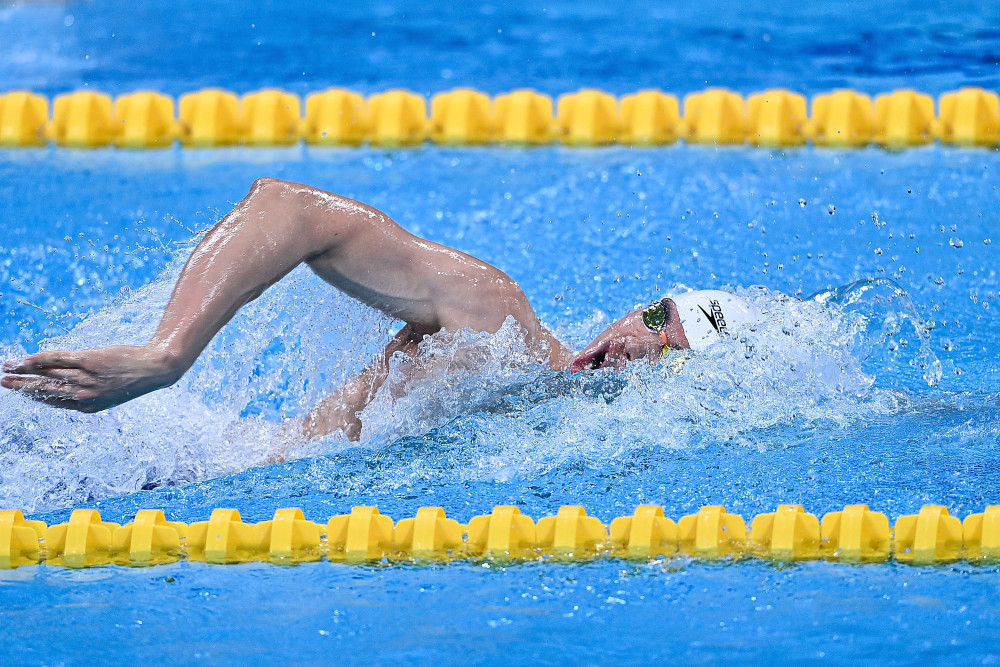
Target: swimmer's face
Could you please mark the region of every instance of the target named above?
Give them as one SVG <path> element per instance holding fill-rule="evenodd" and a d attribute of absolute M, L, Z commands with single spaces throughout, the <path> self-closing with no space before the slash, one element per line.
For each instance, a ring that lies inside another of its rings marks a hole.
<path fill-rule="evenodd" d="M 571 364 L 570 369 L 573 373 L 589 369 L 608 368 L 620 369 L 631 360 L 644 359 L 651 363 L 656 363 L 661 357 L 664 345 L 660 333 L 650 330 L 643 321 L 643 310 L 636 310 L 626 315 L 611 325 L 589 344 Z M 667 346 L 676 349 L 685 349 L 690 347 L 681 325 L 678 313 L 673 301 L 668 299 L 666 303 L 667 307 L 667 317 L 664 329 L 667 335 Z"/>

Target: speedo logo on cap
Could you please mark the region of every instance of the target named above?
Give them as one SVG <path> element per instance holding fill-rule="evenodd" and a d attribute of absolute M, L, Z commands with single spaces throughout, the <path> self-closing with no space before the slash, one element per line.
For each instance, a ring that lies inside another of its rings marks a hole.
<path fill-rule="evenodd" d="M 701 305 L 699 308 L 711 324 L 718 334 L 722 335 L 726 331 L 727 325 L 721 306 L 718 300 L 710 300 L 710 308 L 711 312 L 706 311 Z"/>

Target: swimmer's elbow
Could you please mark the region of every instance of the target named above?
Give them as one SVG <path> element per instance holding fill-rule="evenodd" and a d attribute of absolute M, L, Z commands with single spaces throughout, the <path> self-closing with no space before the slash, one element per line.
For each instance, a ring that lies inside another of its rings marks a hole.
<path fill-rule="evenodd" d="M 253 203 L 252 208 L 257 210 L 271 232 L 277 232 L 301 242 L 305 242 L 314 250 L 330 244 L 329 225 L 324 224 L 324 199 L 335 197 L 311 187 L 271 177 L 260 177 L 255 180 L 251 187 L 249 198 Z"/>
<path fill-rule="evenodd" d="M 251 187 L 248 199 L 256 204 L 257 208 L 267 211 L 273 210 L 279 205 L 282 200 L 286 199 L 291 189 L 292 184 L 286 181 L 270 177 L 260 177 L 255 180 Z"/>
<path fill-rule="evenodd" d="M 289 184 L 285 181 L 271 177 L 258 177 L 253 183 L 251 187 L 251 193 L 258 193 L 281 186 Z"/>
<path fill-rule="evenodd" d="M 247 212 L 251 217 L 256 209 L 269 237 L 289 244 L 297 249 L 302 261 L 311 262 L 329 251 L 341 248 L 353 240 L 373 239 L 381 234 L 370 235 L 379 228 L 371 223 L 388 218 L 371 208 L 345 197 L 305 185 L 263 176 L 254 181 L 249 198 L 252 203 Z"/>

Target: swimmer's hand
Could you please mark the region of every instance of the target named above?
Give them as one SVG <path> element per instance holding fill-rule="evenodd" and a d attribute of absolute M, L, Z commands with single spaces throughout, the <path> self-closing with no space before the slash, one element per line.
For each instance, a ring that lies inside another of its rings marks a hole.
<path fill-rule="evenodd" d="M 98 412 L 123 403 L 155 390 L 171 385 L 184 373 L 170 356 L 157 349 L 144 346 L 112 346 L 79 351 L 55 351 L 39 353 L 4 363 L 2 369 L 5 374 L 0 379 L 0 386 L 22 393 L 27 397 L 50 405 L 90 413 Z"/>

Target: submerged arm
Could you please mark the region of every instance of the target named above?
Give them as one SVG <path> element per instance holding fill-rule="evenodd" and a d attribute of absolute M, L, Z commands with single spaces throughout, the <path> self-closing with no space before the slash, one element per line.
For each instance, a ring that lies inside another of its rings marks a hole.
<path fill-rule="evenodd" d="M 388 376 L 390 358 L 397 352 L 401 351 L 411 356 L 416 354 L 417 344 L 411 327 L 406 326 L 391 339 L 383 351 L 358 374 L 324 399 L 302 418 L 296 419 L 292 427 L 309 439 L 326 435 L 339 430 L 351 440 L 360 440 L 362 422 L 357 414 L 370 403 Z"/>
<path fill-rule="evenodd" d="M 468 326 L 478 330 L 496 331 L 509 314 L 525 327 L 529 340 L 558 345 L 541 326 L 519 287 L 501 271 L 470 256 L 413 236 L 379 211 L 349 199 L 304 186 L 270 179 L 257 180 L 247 197 L 201 240 L 183 269 L 154 336 L 145 346 L 117 346 L 72 352 L 44 352 L 4 364 L 2 385 L 47 403 L 88 412 L 99 411 L 176 382 L 193 363 L 218 330 L 242 307 L 304 261 L 321 277 L 348 294 L 392 316 L 406 321 L 415 335 Z"/>

